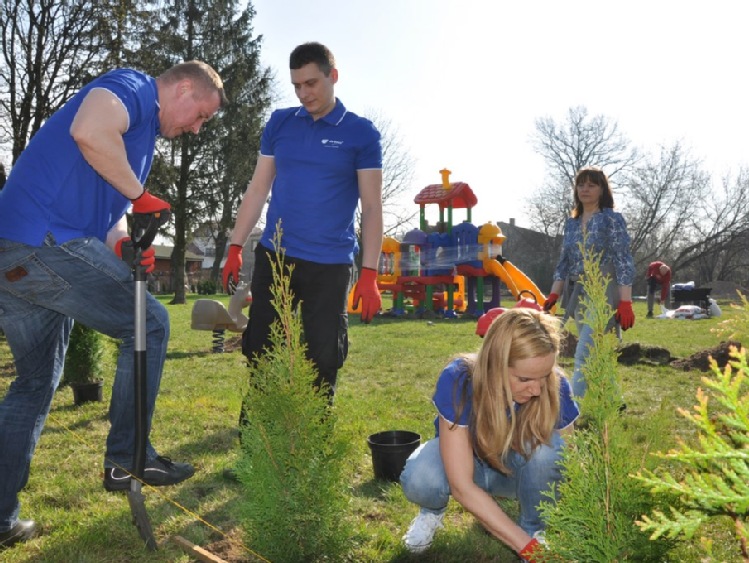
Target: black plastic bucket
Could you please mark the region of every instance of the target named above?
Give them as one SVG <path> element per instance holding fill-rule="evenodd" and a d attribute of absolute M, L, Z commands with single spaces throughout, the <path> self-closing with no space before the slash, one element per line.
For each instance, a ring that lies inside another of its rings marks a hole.
<path fill-rule="evenodd" d="M 391 430 L 370 435 L 367 440 L 369 446 L 371 450 L 375 478 L 397 482 L 408 458 L 413 451 L 417 449 L 420 444 L 420 435 L 414 432 L 398 430 Z"/>

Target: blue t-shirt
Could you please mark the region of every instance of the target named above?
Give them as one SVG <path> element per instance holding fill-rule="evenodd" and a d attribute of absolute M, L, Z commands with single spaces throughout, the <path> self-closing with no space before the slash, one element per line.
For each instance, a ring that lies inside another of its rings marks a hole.
<path fill-rule="evenodd" d="M 128 114 L 128 127 L 123 137 L 129 164 L 141 183 L 145 182 L 151 167 L 156 138 L 159 132 L 159 109 L 156 82 L 151 76 L 129 69 L 119 69 L 107 73 L 94 80 L 82 89 L 48 120 L 34 136 L 13 167 L 4 188 L 0 193 L 0 237 L 35 246 L 41 245 L 47 233 L 51 233 L 59 245 L 75 238 L 94 237 L 105 241 L 108 231 L 123 217 L 131 202 L 111 186 L 87 163 L 70 133 L 71 124 L 85 96 L 94 88 L 103 88 L 115 95 L 122 103 Z"/>
<path fill-rule="evenodd" d="M 455 423 L 459 426 L 468 427 L 472 409 L 472 385 L 470 381 L 465 385 L 466 381 L 470 374 L 466 363 L 461 359 L 455 359 L 444 368 L 439 377 L 433 397 L 433 402 L 439 414 L 450 423 Z M 578 417 L 580 413 L 578 406 L 572 396 L 571 387 L 567 379 L 560 370 L 559 374 L 560 384 L 560 411 L 556 429 L 564 429 L 574 422 Z M 458 419 L 455 407 L 460 404 L 462 390 L 465 386 L 466 394 L 463 409 Z M 437 436 L 439 436 L 439 415 L 434 422 Z M 521 406 L 516 404 L 516 409 Z"/>
<path fill-rule="evenodd" d="M 382 152 L 379 132 L 370 121 L 346 110 L 341 101 L 337 100 L 331 113 L 315 121 L 302 106 L 274 111 L 264 129 L 261 139 L 261 155 L 274 158 L 276 172 L 266 219 L 266 225 L 261 241 L 264 246 L 272 249 L 277 222 L 281 220 L 282 235 L 281 244 L 288 256 L 323 264 L 350 264 L 358 248 L 355 230 L 355 214 L 359 198 L 357 170 L 382 169 Z"/>
<path fill-rule="evenodd" d="M 579 246 L 584 240 L 588 249 L 601 253 L 601 266 L 612 265 L 617 285 L 626 286 L 632 285 L 634 278 L 634 263 L 630 248 L 630 239 L 625 221 L 622 215 L 609 208 L 604 208 L 599 212 L 592 215 L 583 233 L 581 218 L 568 218 L 565 224 L 562 248 L 559 261 L 553 276 L 553 280 L 563 280 L 571 276 L 579 276 L 583 274 L 583 257 Z"/>

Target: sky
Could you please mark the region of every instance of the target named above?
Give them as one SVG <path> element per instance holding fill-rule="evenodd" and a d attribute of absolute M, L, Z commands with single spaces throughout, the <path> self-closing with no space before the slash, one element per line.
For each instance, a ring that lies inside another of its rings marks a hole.
<path fill-rule="evenodd" d="M 415 206 L 413 199 L 424 186 L 441 182 L 440 169 L 451 170 L 450 180 L 467 182 L 479 200 L 471 215 L 473 224 L 514 219 L 520 226 L 531 226 L 526 199 L 544 182 L 545 166 L 530 142 L 538 118 L 550 117 L 562 124 L 570 107 L 585 106 L 590 116 L 605 115 L 631 142 L 645 152 L 656 153 L 661 146 L 682 142 L 713 176 L 714 183 L 749 163 L 749 81 L 746 76 L 749 65 L 749 3 L 734 1 L 699 2 L 691 0 L 565 1 L 508 2 L 485 0 L 255 0 L 254 32 L 262 37 L 262 62 L 276 71 L 280 107 L 298 105 L 289 80 L 288 55 L 296 45 L 310 40 L 326 44 L 335 55 L 340 76 L 335 92 L 348 109 L 361 115 L 378 114 L 392 123 L 402 145 L 415 160 L 414 182 L 403 204 Z M 465 211 L 457 210 L 455 221 L 465 220 Z"/>

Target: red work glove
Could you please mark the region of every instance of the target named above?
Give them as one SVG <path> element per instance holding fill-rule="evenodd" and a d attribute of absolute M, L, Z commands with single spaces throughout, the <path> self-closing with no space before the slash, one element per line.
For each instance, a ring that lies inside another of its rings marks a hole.
<path fill-rule="evenodd" d="M 132 200 L 133 206 L 133 213 L 140 214 L 150 214 L 157 213 L 170 209 L 170 204 L 152 195 L 145 190 L 138 198 Z"/>
<path fill-rule="evenodd" d="M 620 301 L 615 316 L 621 327 L 625 331 L 634 326 L 635 316 L 632 307 L 632 301 Z"/>
<path fill-rule="evenodd" d="M 559 298 L 559 294 L 553 292 L 548 295 L 543 306 L 543 311 L 549 313 L 556 303 Z"/>
<path fill-rule="evenodd" d="M 354 290 L 353 301 L 354 308 L 356 308 L 360 300 L 362 304 L 361 315 L 362 322 L 369 323 L 377 312 L 381 309 L 382 301 L 376 282 L 377 273 L 375 269 L 363 267 L 361 271 L 359 279 Z"/>
<path fill-rule="evenodd" d="M 114 251 L 118 257 L 127 263 L 132 266 L 135 259 L 135 250 L 130 237 L 123 237 L 115 243 Z M 155 267 L 155 250 L 152 246 L 142 251 L 140 265 L 146 269 L 146 273 L 151 273 Z"/>
<path fill-rule="evenodd" d="M 236 285 L 239 281 L 239 276 L 243 263 L 242 253 L 243 247 L 242 245 L 234 244 L 230 244 L 228 251 L 227 259 L 222 273 L 224 289 L 227 293 L 229 290 L 229 277 L 231 276 Z"/>
<path fill-rule="evenodd" d="M 542 553 L 544 549 L 542 545 L 537 538 L 533 538 L 519 553 L 519 555 L 523 561 L 530 563 L 535 563 L 536 559 L 534 557 L 538 556 Z M 541 561 L 540 557 L 537 561 Z"/>

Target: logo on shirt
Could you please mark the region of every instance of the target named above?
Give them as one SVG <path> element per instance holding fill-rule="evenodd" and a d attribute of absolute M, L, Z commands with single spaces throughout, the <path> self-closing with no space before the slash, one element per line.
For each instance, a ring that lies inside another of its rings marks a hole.
<path fill-rule="evenodd" d="M 343 145 L 343 141 L 334 140 L 330 139 L 322 139 L 322 143 L 324 147 L 331 148 L 335 148 L 335 149 L 339 148 Z"/>

